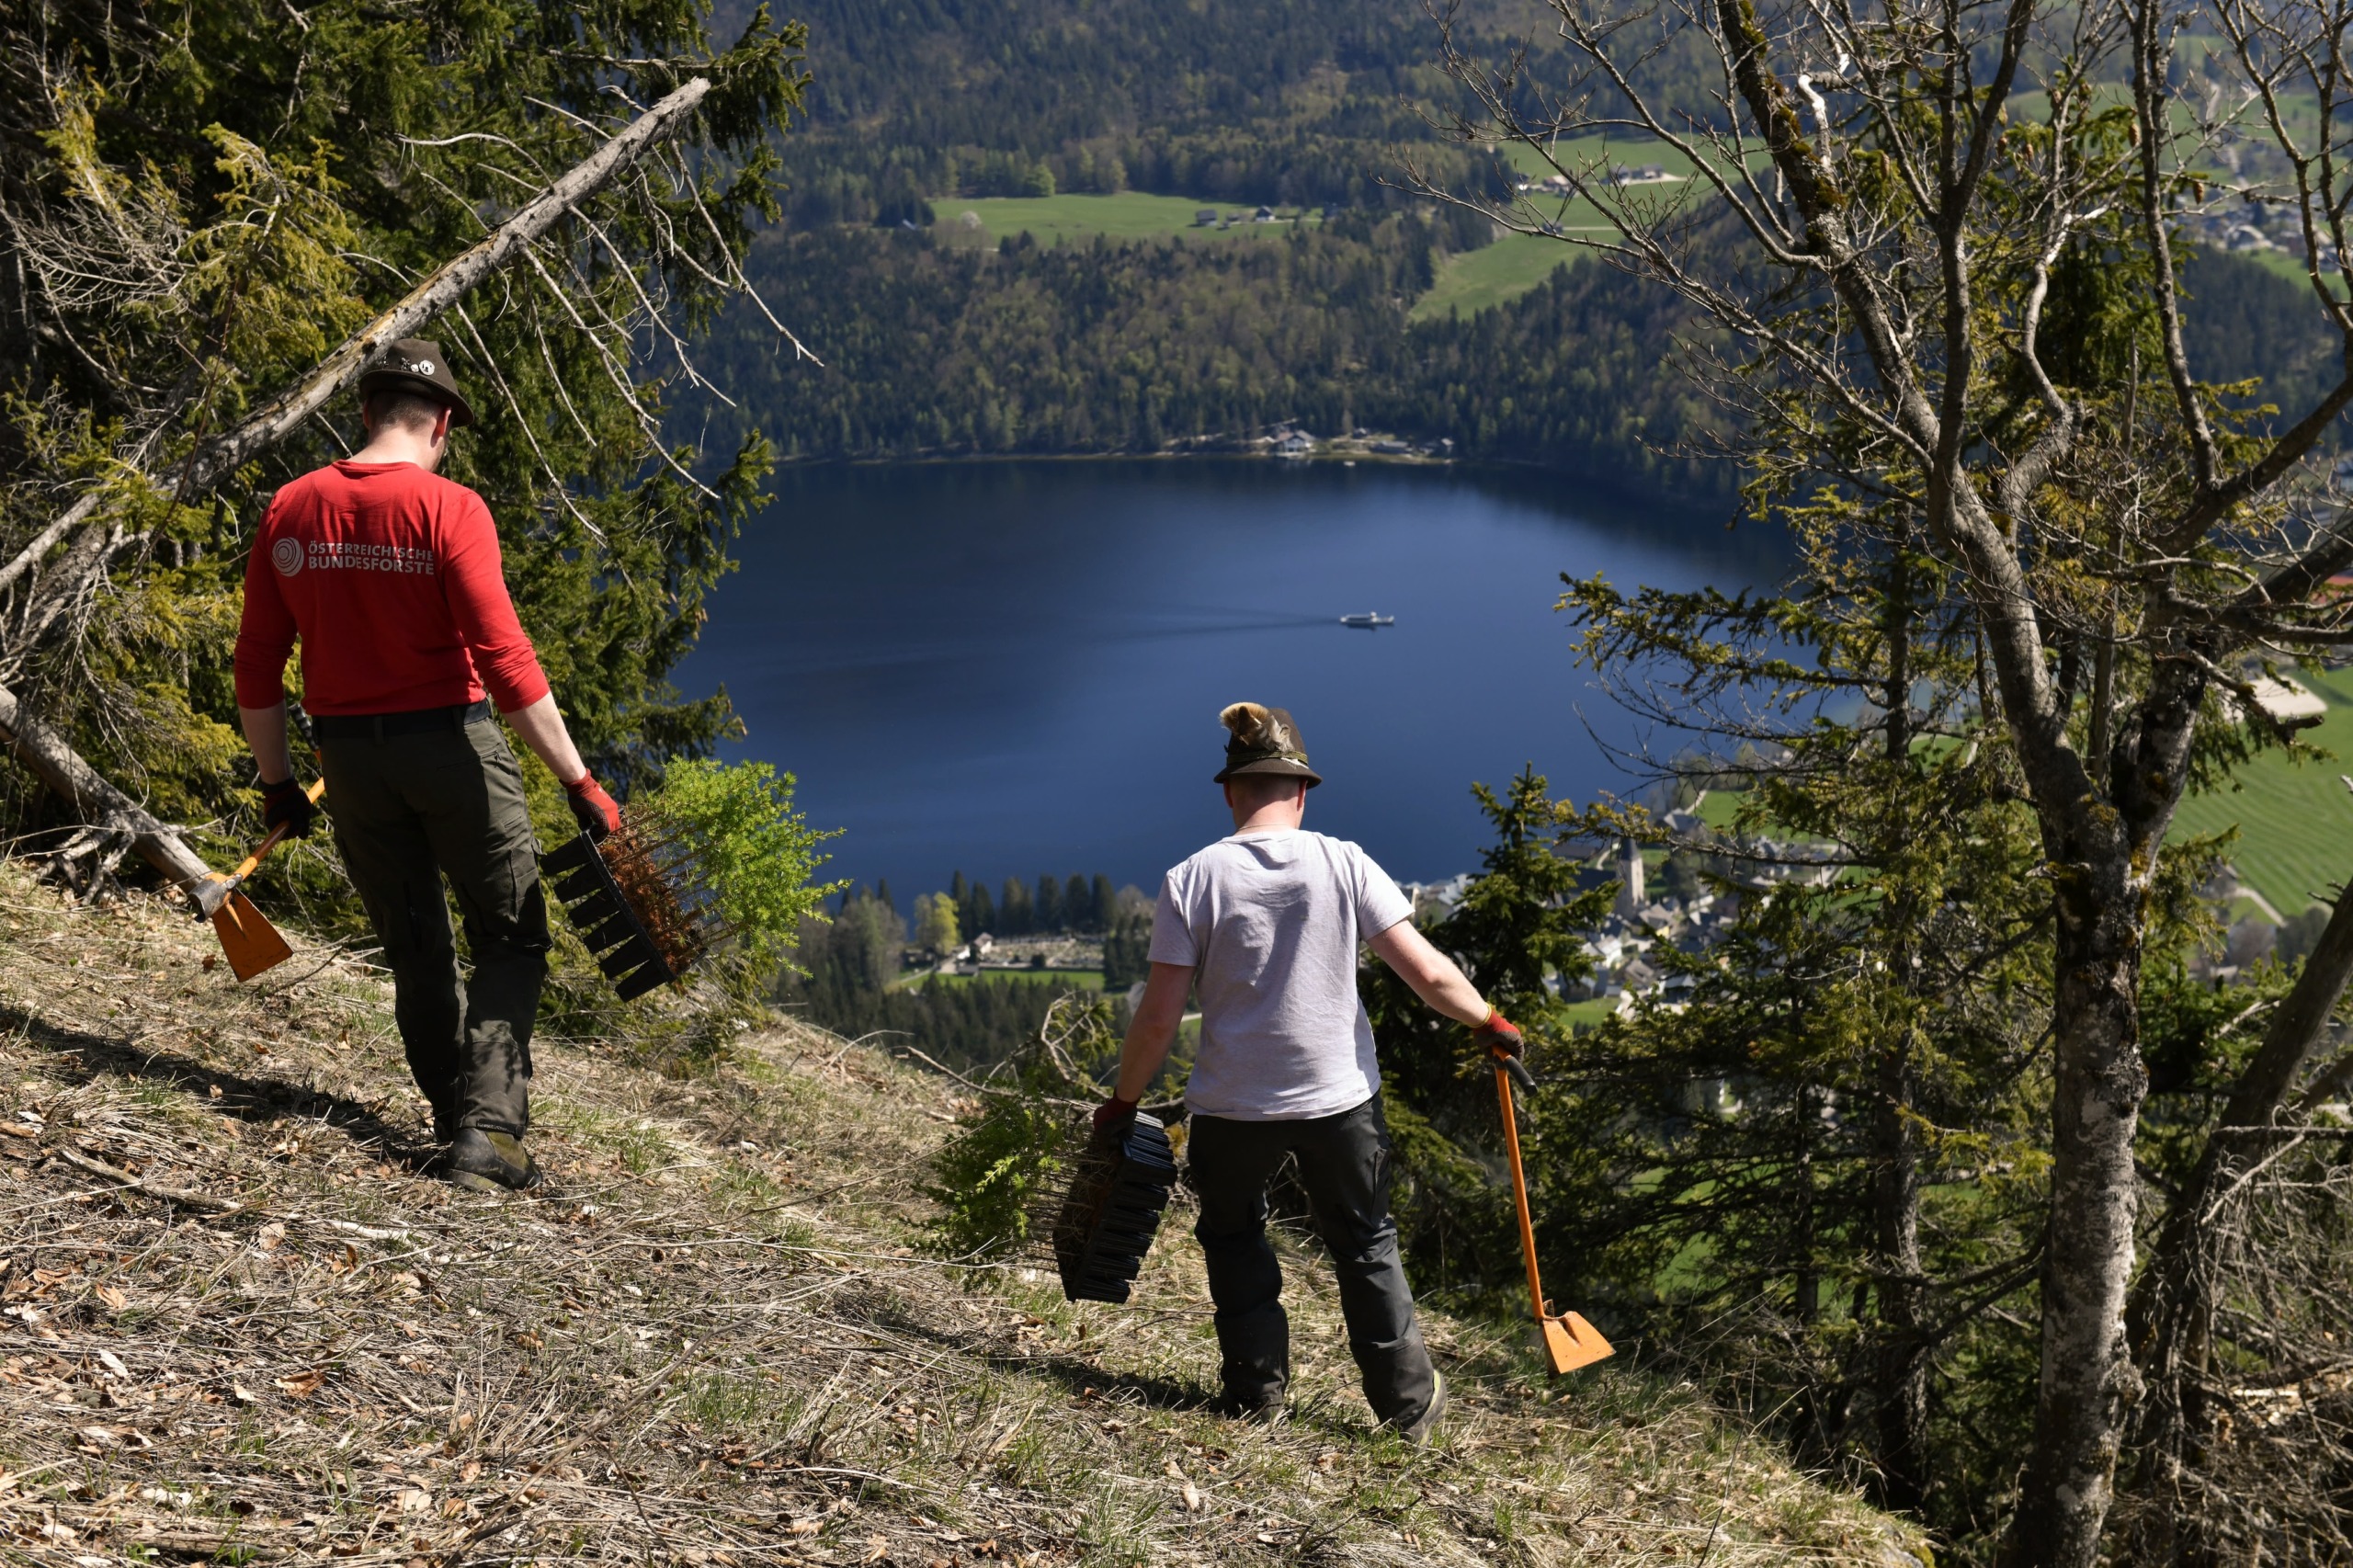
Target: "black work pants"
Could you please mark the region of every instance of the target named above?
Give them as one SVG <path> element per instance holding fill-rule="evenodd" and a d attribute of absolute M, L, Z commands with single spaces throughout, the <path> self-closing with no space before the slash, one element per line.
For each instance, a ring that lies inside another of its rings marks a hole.
<path fill-rule="evenodd" d="M 1288 1317 L 1280 1302 L 1281 1269 L 1266 1233 L 1268 1184 L 1285 1155 L 1295 1155 L 1298 1180 L 1308 1195 L 1315 1225 L 1333 1260 L 1350 1345 L 1373 1414 L 1383 1422 L 1409 1423 L 1427 1410 L 1434 1392 L 1434 1371 L 1419 1332 L 1389 1209 L 1392 1182 L 1392 1146 L 1378 1093 L 1352 1110 L 1301 1120 L 1244 1121 L 1203 1116 L 1191 1117 L 1187 1156 L 1201 1208 L 1196 1233 L 1206 1256 L 1226 1395 L 1244 1409 L 1267 1406 L 1282 1400 L 1289 1377 Z"/>
<path fill-rule="evenodd" d="M 395 1018 L 413 1076 L 434 1109 L 438 1131 L 472 1128 L 520 1136 L 528 1131 L 531 1028 L 547 971 L 548 920 L 521 775 L 497 723 L 483 722 L 447 730 L 381 737 L 323 739 L 320 756 L 337 847 L 371 922 L 395 983 Z M 462 985 L 443 881 L 446 877 L 461 915 L 473 966 L 471 985 Z"/>

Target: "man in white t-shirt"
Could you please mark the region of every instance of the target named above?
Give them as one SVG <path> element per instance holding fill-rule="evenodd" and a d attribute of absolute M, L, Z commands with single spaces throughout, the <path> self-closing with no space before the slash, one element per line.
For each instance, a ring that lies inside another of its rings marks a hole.
<path fill-rule="evenodd" d="M 1165 1062 L 1191 993 L 1201 1008 L 1199 1050 L 1187 1086 L 1188 1167 L 1202 1207 L 1196 1231 L 1207 1261 L 1228 1409 L 1239 1415 L 1270 1418 L 1282 1411 L 1289 1375 L 1288 1320 L 1280 1302 L 1281 1271 L 1266 1234 L 1267 1182 L 1290 1154 L 1335 1266 L 1350 1346 L 1375 1415 L 1417 1443 L 1428 1442 L 1444 1411 L 1444 1385 L 1422 1343 L 1389 1209 L 1392 1165 L 1371 1029 L 1356 985 L 1359 944 L 1369 944 L 1432 1008 L 1473 1028 L 1481 1049 L 1521 1055 L 1521 1035 L 1412 925 L 1410 902 L 1358 845 L 1302 831 L 1306 790 L 1318 783 L 1289 711 L 1242 702 L 1220 714 L 1229 734 L 1222 783 L 1236 831 L 1170 870 L 1159 893 L 1150 952 L 1151 972 L 1124 1044 L 1113 1096 L 1095 1116 L 1105 1135 L 1126 1120 Z"/>

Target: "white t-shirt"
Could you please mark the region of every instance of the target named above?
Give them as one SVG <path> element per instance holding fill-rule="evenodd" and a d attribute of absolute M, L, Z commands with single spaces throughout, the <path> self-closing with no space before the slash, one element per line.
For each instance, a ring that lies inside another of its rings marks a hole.
<path fill-rule="evenodd" d="M 1187 1104 L 1195 1113 L 1247 1121 L 1302 1119 L 1348 1111 L 1373 1095 L 1380 1083 L 1372 1033 L 1356 985 L 1359 942 L 1411 916 L 1411 904 L 1391 879 L 1355 844 L 1304 831 L 1274 831 L 1231 836 L 1202 849 L 1167 873 L 1159 894 L 1149 956 L 1152 962 L 1192 966 L 1202 1011 L 1200 1046 L 1187 1088 Z"/>

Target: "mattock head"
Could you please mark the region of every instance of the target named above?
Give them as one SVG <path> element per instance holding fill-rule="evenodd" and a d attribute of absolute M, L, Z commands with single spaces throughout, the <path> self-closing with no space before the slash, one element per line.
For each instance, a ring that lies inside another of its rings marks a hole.
<path fill-rule="evenodd" d="M 1551 1312 L 1547 1302 L 1547 1313 L 1540 1319 L 1543 1341 L 1552 1371 L 1558 1376 L 1611 1357 L 1615 1350 L 1598 1330 L 1575 1312 L 1557 1315 Z"/>

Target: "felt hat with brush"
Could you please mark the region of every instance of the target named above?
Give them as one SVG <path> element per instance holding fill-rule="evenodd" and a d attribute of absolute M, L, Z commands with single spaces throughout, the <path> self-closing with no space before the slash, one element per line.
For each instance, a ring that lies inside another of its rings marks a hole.
<path fill-rule="evenodd" d="M 1287 710 L 1249 702 L 1229 705 L 1220 713 L 1221 722 L 1229 732 L 1225 767 L 1212 780 L 1222 784 L 1237 776 L 1247 774 L 1277 774 L 1303 778 L 1311 788 L 1323 780 L 1311 767 L 1298 727 Z"/>
<path fill-rule="evenodd" d="M 452 411 L 451 426 L 460 429 L 474 423 L 473 410 L 459 389 L 440 346 L 433 340 L 404 338 L 381 347 L 366 364 L 357 381 L 361 401 L 378 391 L 415 392 L 442 403 Z"/>

